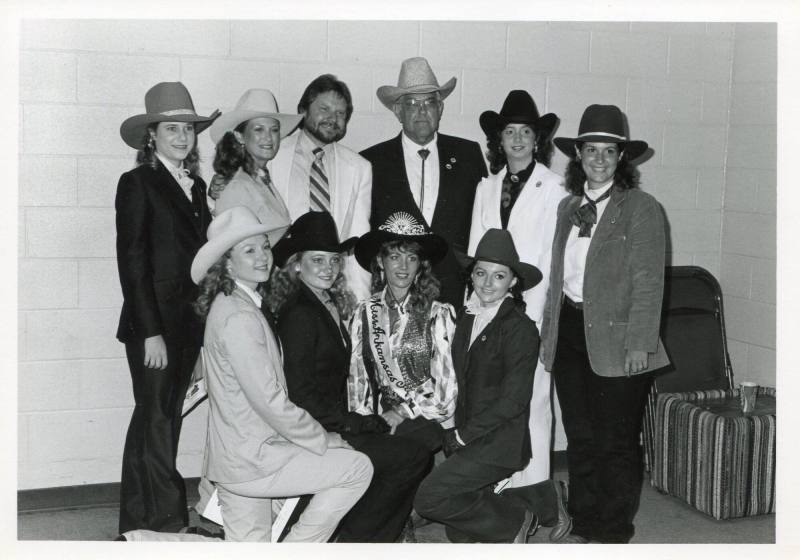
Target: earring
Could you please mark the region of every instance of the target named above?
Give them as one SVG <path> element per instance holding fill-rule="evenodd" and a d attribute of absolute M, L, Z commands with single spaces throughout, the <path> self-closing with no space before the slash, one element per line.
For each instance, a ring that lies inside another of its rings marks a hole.
<path fill-rule="evenodd" d="M 147 144 L 147 148 L 152 150 L 154 147 L 154 140 L 152 136 L 149 136 L 148 139 Z"/>

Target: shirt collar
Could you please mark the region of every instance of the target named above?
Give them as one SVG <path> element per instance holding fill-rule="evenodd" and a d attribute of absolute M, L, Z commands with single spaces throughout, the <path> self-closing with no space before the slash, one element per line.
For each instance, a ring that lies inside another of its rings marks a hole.
<path fill-rule="evenodd" d="M 612 187 L 614 182 L 613 178 L 603 186 L 598 189 L 588 189 L 588 182 L 584 182 L 584 192 L 586 197 L 594 201 L 605 193 L 608 189 Z"/>
<path fill-rule="evenodd" d="M 488 321 L 492 319 L 497 313 L 500 307 L 507 297 L 512 297 L 510 293 L 509 293 L 504 297 L 490 305 L 485 307 L 481 305 L 481 302 L 474 290 L 465 304 L 465 311 L 470 314 L 474 315 Z"/>
<path fill-rule="evenodd" d="M 180 167 L 176 167 L 164 157 L 162 157 L 156 150 L 155 154 L 156 156 L 170 173 L 177 178 L 181 178 L 187 176 L 189 172 L 183 167 L 182 163 Z"/>
<path fill-rule="evenodd" d="M 436 150 L 437 143 L 438 137 L 438 133 L 434 133 L 434 135 L 431 141 L 424 145 L 420 145 L 415 142 L 408 137 L 404 131 L 401 134 L 404 151 L 408 152 L 415 153 L 422 149 L 427 149 L 432 152 Z"/>
<path fill-rule="evenodd" d="M 241 284 L 238 280 L 234 280 L 235 284 L 245 292 L 260 310 L 262 302 L 262 297 L 258 293 L 242 283 Z"/>
<path fill-rule="evenodd" d="M 312 139 L 309 133 L 304 129 L 300 129 L 300 133 L 298 141 L 303 150 L 308 153 L 312 155 L 314 149 L 321 148 L 327 156 L 333 148 L 333 143 L 323 144 L 322 146 L 318 146 Z"/>

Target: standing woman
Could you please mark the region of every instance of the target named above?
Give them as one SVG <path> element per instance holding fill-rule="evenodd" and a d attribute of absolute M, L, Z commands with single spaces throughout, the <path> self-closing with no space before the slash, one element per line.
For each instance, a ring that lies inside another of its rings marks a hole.
<path fill-rule="evenodd" d="M 651 380 L 649 373 L 669 364 L 659 337 L 665 258 L 665 231 L 662 211 L 655 198 L 637 188 L 638 174 L 632 162 L 649 148 L 646 142 L 627 139 L 623 114 L 613 105 L 590 105 L 583 114 L 577 138 L 555 138 L 556 146 L 570 158 L 566 175 L 567 187 L 572 195 L 559 205 L 548 296 L 543 323 L 542 361 L 553 374 L 568 443 L 569 509 L 574 521 L 573 542 L 627 543 L 634 534 L 633 522 L 641 489 L 643 467 L 639 442 L 642 415 Z"/>
<path fill-rule="evenodd" d="M 540 116 L 534 101 L 525 90 L 513 90 L 508 94 L 499 113 L 486 110 L 480 117 L 480 124 L 487 137 L 487 154 L 490 164 L 491 175 L 481 181 L 477 189 L 470 233 L 469 252 L 473 253 L 485 232 L 492 228 L 504 229 L 510 233 L 521 259 L 537 267 L 544 276 L 544 281 L 524 293 L 525 311 L 540 329 L 548 285 L 552 244 L 555 228 L 558 204 L 566 195 L 563 178 L 548 168 L 553 148 L 550 138 L 557 123 L 557 116 L 551 113 Z M 537 361 L 529 418 L 532 458 L 523 469 L 513 474 L 509 480 L 509 487 L 526 487 L 549 479 L 553 414 L 551 404 L 551 374 Z"/>
<path fill-rule="evenodd" d="M 291 133 L 300 122 L 302 116 L 279 113 L 277 103 L 272 92 L 266 89 L 249 89 L 241 96 L 234 109 L 220 116 L 209 131 L 217 147 L 213 166 L 216 174 L 212 182 L 210 196 L 215 199 L 215 215 L 235 206 L 245 206 L 255 213 L 262 223 L 290 225 L 291 221 L 285 202 L 272 182 L 266 163 L 273 159 L 279 150 L 281 139 Z"/>
<path fill-rule="evenodd" d="M 122 464 L 119 532 L 140 529 L 176 531 L 188 524 L 185 486 L 176 466 L 183 400 L 202 341 L 202 326 L 190 307 L 197 293 L 189 275 L 189 269 L 196 252 L 206 239 L 205 232 L 211 218 L 206 202 L 206 185 L 198 175 L 197 134 L 212 124 L 218 113 L 206 117 L 197 115 L 188 91 L 181 82 L 164 82 L 153 86 L 145 95 L 146 112 L 126 119 L 119 129 L 126 144 L 137 150 L 137 167 L 119 177 L 116 198 L 117 259 L 123 299 L 117 337 L 124 344 L 132 379 L 135 405 L 127 434 Z"/>
<path fill-rule="evenodd" d="M 398 212 L 389 216 L 384 224 L 362 236 L 355 247 L 355 256 L 361 266 L 372 273 L 373 296 L 357 306 L 352 319 L 350 333 L 353 348 L 348 383 L 349 409 L 364 415 L 380 414 L 391 428 L 391 432 L 420 441 L 434 452 L 442 447 L 443 429 L 452 427 L 456 402 L 457 388 L 450 351 L 454 326 L 454 313 L 451 305 L 439 302 L 439 282 L 431 272 L 431 267 L 446 255 L 448 247 L 443 238 L 429 231 L 408 213 Z"/>

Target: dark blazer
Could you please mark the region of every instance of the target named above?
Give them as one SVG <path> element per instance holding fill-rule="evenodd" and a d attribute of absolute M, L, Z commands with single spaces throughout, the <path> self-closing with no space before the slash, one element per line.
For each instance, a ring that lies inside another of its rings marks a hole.
<path fill-rule="evenodd" d="M 667 366 L 669 361 L 659 337 L 661 308 L 664 288 L 665 232 L 663 212 L 655 198 L 637 188 L 624 190 L 614 188 L 599 222 L 593 229 L 584 272 L 583 297 L 584 328 L 589 359 L 592 369 L 597 375 L 609 377 L 623 376 L 626 350 L 648 351 L 648 366 L 641 374 Z M 549 289 L 544 311 L 542 331 L 545 336 L 542 342 L 542 361 L 548 371 L 552 368 L 556 350 L 563 289 L 565 247 L 572 227 L 570 217 L 582 203 L 582 196 L 569 196 L 560 202 L 552 253 Z"/>
<path fill-rule="evenodd" d="M 201 178 L 194 176 L 194 203 L 190 202 L 177 182 L 166 168 L 159 162 L 156 170 L 147 165 L 141 165 L 121 176 L 118 184 L 115 204 L 117 237 L 116 242 L 118 268 L 123 295 L 123 303 L 117 334 L 119 340 L 125 343 L 161 334 L 167 343 L 182 345 L 202 345 L 203 326 L 190 307 L 198 292 L 190 277 L 191 263 L 197 251 L 206 241 L 206 233 L 211 217 L 206 201 L 206 185 Z"/>
<path fill-rule="evenodd" d="M 441 263 L 434 267 L 434 272 L 443 285 L 440 300 L 451 304 L 457 309 L 462 306 L 465 285 L 463 272 L 451 250 L 467 251 L 474 198 L 477 185 L 488 174 L 479 144 L 475 142 L 438 133 L 437 144 L 439 155 L 439 191 L 432 222 L 428 224 L 414 200 L 406 174 L 401 135 L 366 149 L 360 154 L 372 164 L 372 203 L 370 226 L 372 230 L 383 224 L 388 216 L 397 211 L 406 211 L 447 241 L 450 249 Z"/>
<path fill-rule="evenodd" d="M 528 424 L 529 409 L 539 348 L 539 334 L 536 325 L 511 298 L 506 298 L 494 318 L 477 337 L 470 348 L 469 343 L 475 316 L 463 312 L 457 323 L 451 351 L 459 387 L 455 419 L 458 435 L 466 445 L 457 453 L 476 462 L 515 469 L 523 467 L 532 456 Z"/>
<path fill-rule="evenodd" d="M 284 365 L 288 394 L 291 401 L 308 412 L 329 431 L 342 431 L 344 420 L 347 414 L 346 382 L 349 371 L 350 353 L 350 340 L 343 325 L 337 325 L 327 308 L 308 287 L 301 283 L 299 289 L 281 308 L 278 319 L 278 333 L 283 349 Z"/>

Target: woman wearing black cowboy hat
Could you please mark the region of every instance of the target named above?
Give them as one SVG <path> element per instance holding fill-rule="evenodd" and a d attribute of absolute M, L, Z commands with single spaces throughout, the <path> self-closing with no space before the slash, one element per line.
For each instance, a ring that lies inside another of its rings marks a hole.
<path fill-rule="evenodd" d="M 342 284 L 344 257 L 358 239 L 351 238 L 340 243 L 335 222 L 329 212 L 309 212 L 299 217 L 274 249 L 276 261 L 295 289 L 279 310 L 278 325 L 289 397 L 294 403 L 308 411 L 326 430 L 339 433 L 353 448 L 366 454 L 374 465 L 373 479 L 367 491 L 340 523 L 337 542 L 395 542 L 403 530 L 417 486 L 429 469 L 429 454 L 427 448 L 416 441 L 389 434 L 390 427 L 380 415 L 348 412 L 346 389 L 352 344 L 343 321 L 348 318 L 340 298 L 349 293 Z M 339 290 L 331 289 L 338 284 Z"/>
<path fill-rule="evenodd" d="M 218 113 L 207 117 L 196 114 L 190 94 L 181 82 L 164 82 L 153 86 L 145 95 L 145 112 L 126 119 L 119 128 L 123 141 L 137 152 L 137 167 L 120 176 L 116 196 L 116 250 L 123 300 L 117 337 L 125 346 L 133 384 L 135 404 L 127 434 L 122 464 L 119 531 L 147 529 L 159 531 L 177 531 L 188 523 L 185 486 L 175 464 L 181 425 L 182 407 L 190 376 L 202 342 L 202 326 L 190 307 L 197 293 L 188 274 L 192 259 L 206 239 L 206 230 L 211 218 L 206 202 L 206 185 L 198 175 L 197 135 L 212 124 Z"/>
<path fill-rule="evenodd" d="M 550 284 L 542 328 L 542 361 L 553 374 L 568 443 L 569 506 L 574 522 L 572 541 L 628 542 L 634 534 L 633 520 L 641 490 L 643 468 L 639 440 L 642 414 L 651 379 L 649 373 L 669 364 L 659 337 L 665 258 L 665 231 L 662 211 L 655 198 L 637 188 L 637 174 L 633 162 L 648 150 L 647 142 L 628 139 L 622 112 L 613 105 L 590 105 L 584 112 L 576 138 L 555 138 L 555 145 L 570 158 L 565 179 L 571 195 L 559 205 L 550 276 Z"/>

